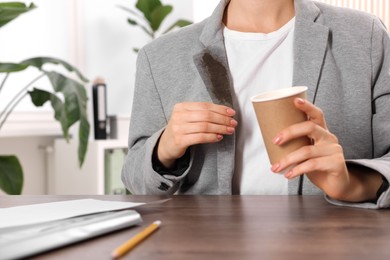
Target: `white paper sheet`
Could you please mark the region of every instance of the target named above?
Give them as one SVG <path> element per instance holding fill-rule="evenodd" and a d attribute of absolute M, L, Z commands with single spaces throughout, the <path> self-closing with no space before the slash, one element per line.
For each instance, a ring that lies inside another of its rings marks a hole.
<path fill-rule="evenodd" d="M 30 205 L 5 208 L 0 208 L 0 228 L 8 228 L 36 224 L 79 216 L 96 213 L 118 210 L 127 209 L 146 204 L 144 203 L 123 202 L 115 201 L 107 201 L 92 199 L 82 199 L 78 200 L 73 200 Z"/>

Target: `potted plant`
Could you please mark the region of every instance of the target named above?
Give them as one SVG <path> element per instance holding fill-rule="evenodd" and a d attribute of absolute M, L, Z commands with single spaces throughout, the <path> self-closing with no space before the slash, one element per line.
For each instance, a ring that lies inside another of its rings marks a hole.
<path fill-rule="evenodd" d="M 88 81 L 80 72 L 77 68 L 62 60 L 50 57 L 35 57 L 23 61 L 19 63 L 5 63 L 0 62 L 0 74 L 5 75 L 0 82 L 0 92 L 6 85 L 7 80 L 9 76 L 23 71 L 29 68 L 35 68 L 38 72 L 38 76 L 20 90 L 16 95 L 5 107 L 3 111 L 0 111 L 0 131 L 9 116 L 21 100 L 29 95 L 34 106 L 40 107 L 47 102 L 50 102 L 55 114 L 55 118 L 61 125 L 64 138 L 69 141 L 69 128 L 78 121 L 79 125 L 78 139 L 79 137 L 78 158 L 80 167 L 82 166 L 87 149 L 90 126 L 87 116 L 87 96 L 84 84 Z M 9 194 L 21 194 L 23 183 L 23 171 L 20 163 L 17 157 L 13 155 L 0 155 L 0 189 Z M 22 14 L 30 11 L 37 7 L 33 4 L 27 5 L 20 2 L 6 2 L 0 4 L 0 28 L 7 24 Z M 45 64 L 53 64 L 61 66 L 66 69 L 66 71 L 75 75 L 76 80 L 55 71 L 45 69 Z M 40 79 L 45 77 L 48 78 L 54 92 L 51 92 L 33 87 Z"/>
<path fill-rule="evenodd" d="M 173 6 L 169 5 L 164 5 L 158 0 L 138 0 L 135 6 L 136 10 L 130 9 L 123 6 L 118 6 L 128 12 L 131 16 L 127 21 L 130 25 L 135 26 L 141 28 L 152 40 L 159 36 L 163 34 L 167 33 L 175 28 L 180 27 L 184 27 L 188 25 L 192 24 L 192 22 L 184 19 L 180 19 L 174 23 L 165 30 L 161 32 L 160 28 L 162 23 L 165 19 L 173 10 Z M 132 49 L 136 52 L 139 52 L 139 48 Z"/>

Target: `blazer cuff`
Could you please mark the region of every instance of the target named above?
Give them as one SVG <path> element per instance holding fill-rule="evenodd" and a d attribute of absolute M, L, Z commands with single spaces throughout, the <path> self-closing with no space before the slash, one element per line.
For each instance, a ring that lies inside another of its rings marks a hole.
<path fill-rule="evenodd" d="M 382 191 L 378 193 L 378 197 L 376 201 L 358 202 L 360 203 L 347 202 L 335 200 L 325 195 L 325 199 L 332 204 L 340 206 L 344 206 L 360 208 L 373 209 L 390 208 L 390 190 L 387 186 L 384 190 L 382 186 Z M 355 164 L 363 166 L 374 170 L 380 173 L 385 180 L 389 183 L 390 177 L 390 163 L 387 159 L 380 158 L 376 159 L 365 159 L 347 160 L 346 163 L 349 164 Z"/>
<path fill-rule="evenodd" d="M 152 159 L 152 166 L 154 170 L 158 173 L 163 176 L 166 175 L 172 175 L 178 177 L 184 174 L 184 173 L 188 168 L 190 164 L 190 153 L 188 148 L 185 153 L 181 158 L 177 159 L 173 168 L 172 169 L 168 169 L 162 164 L 158 158 L 157 153 L 157 148 L 158 146 L 156 145 L 153 152 Z"/>

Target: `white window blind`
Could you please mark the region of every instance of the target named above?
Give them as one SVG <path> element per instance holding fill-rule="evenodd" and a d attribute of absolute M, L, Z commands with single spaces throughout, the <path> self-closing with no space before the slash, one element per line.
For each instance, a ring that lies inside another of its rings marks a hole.
<path fill-rule="evenodd" d="M 390 31 L 390 0 L 317 0 L 318 2 L 322 2 L 330 4 L 337 6 L 351 8 L 371 13 L 379 17 L 384 23 L 389 31 Z"/>

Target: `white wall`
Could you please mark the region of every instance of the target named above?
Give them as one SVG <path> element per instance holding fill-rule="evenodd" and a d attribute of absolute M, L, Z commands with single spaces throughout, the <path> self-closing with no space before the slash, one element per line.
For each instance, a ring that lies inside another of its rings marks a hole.
<path fill-rule="evenodd" d="M 75 65 L 91 80 L 98 76 L 104 77 L 108 86 L 108 114 L 124 114 L 129 115 L 131 109 L 135 71 L 136 54 L 132 51 L 132 47 L 142 47 L 149 40 L 141 30 L 127 24 L 127 13 L 117 6 L 122 5 L 133 9 L 137 0 L 33 0 L 39 8 L 23 15 L 0 30 L 0 61 L 6 61 L 17 62 L 35 56 L 51 56 L 61 58 Z M 9 79 L 4 89 L 0 94 L 0 111 L 5 105 L 7 100 L 11 98 L 21 86 L 25 85 L 38 74 L 33 69 L 23 73 L 12 75 Z M 165 28 L 180 18 L 193 20 L 192 0 L 163 0 L 163 4 L 172 4 L 175 8 L 162 26 Z M 16 111 L 27 111 L 36 110 L 28 98 L 17 107 Z M 50 89 L 48 82 L 44 81 L 38 85 Z M 46 106 L 46 110 L 51 110 L 50 106 Z M 21 1 L 27 3 L 32 1 Z M 0 75 L 1 80 L 4 75 Z"/>
<path fill-rule="evenodd" d="M 108 87 L 108 114 L 130 114 L 131 107 L 133 96 L 133 87 L 135 76 L 135 70 L 136 54 L 132 51 L 133 47 L 141 47 L 149 41 L 149 38 L 144 34 L 142 30 L 127 24 L 128 13 L 117 7 L 120 5 L 133 9 L 137 0 L 116 0 L 112 1 L 104 0 L 85 0 L 80 2 L 79 6 L 82 11 L 83 16 L 80 20 L 83 41 L 81 45 L 84 55 L 84 67 L 87 74 L 92 78 L 96 76 L 100 76 L 106 79 Z M 163 4 L 172 4 L 174 9 L 162 26 L 165 28 L 180 18 L 184 18 L 192 20 L 192 0 L 164 0 Z"/>
<path fill-rule="evenodd" d="M 213 11 L 220 1 L 221 0 L 194 0 L 193 3 L 194 22 L 199 22 L 208 17 L 212 14 Z"/>
<path fill-rule="evenodd" d="M 0 29 L 0 62 L 19 62 L 25 59 L 40 56 L 54 56 L 62 59 L 69 60 L 70 56 L 70 48 L 68 37 L 70 28 L 67 20 L 70 0 L 35 0 L 34 2 L 38 8 L 26 14 L 22 15 L 15 20 Z M 10 76 L 0 95 L 0 112 L 8 102 L 16 93 L 19 90 L 40 74 L 36 69 L 30 69 Z M 34 107 L 28 97 L 16 108 L 16 111 L 25 111 L 32 110 Z M 45 79 L 34 85 L 48 90 L 49 84 Z M 5 75 L 0 74 L 0 82 Z M 0 2 L 9 2 L 1 0 Z"/>
<path fill-rule="evenodd" d="M 49 169 L 52 165 L 48 162 L 52 160 L 53 154 L 50 152 L 54 142 L 55 136 L 46 137 L 44 136 L 25 136 L 27 137 L 4 138 L 0 138 L 0 155 L 17 155 L 18 158 L 22 166 L 24 174 L 24 182 L 22 194 L 37 195 L 47 194 L 49 190 L 49 184 L 51 181 L 52 176 L 50 176 L 51 169 Z M 0 195 L 4 194 L 0 189 Z M 77 155 L 69 155 L 75 157 Z"/>

